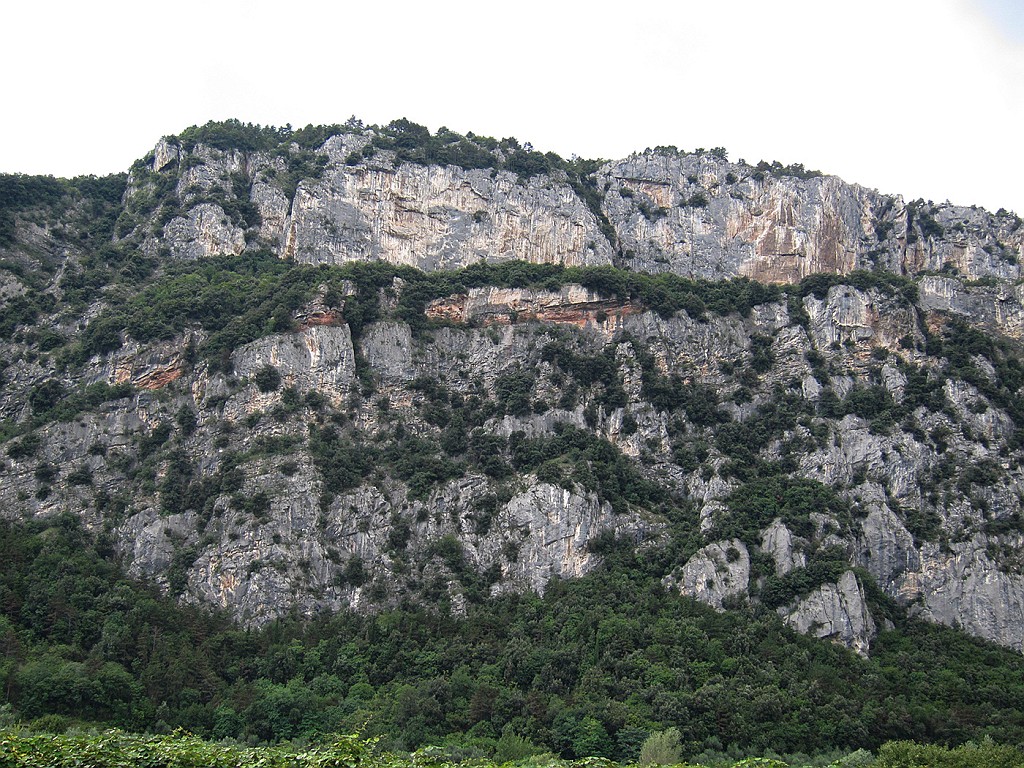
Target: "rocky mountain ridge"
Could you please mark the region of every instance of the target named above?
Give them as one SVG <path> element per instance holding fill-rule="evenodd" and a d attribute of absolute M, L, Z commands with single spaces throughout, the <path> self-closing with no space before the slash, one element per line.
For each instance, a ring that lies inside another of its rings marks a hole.
<path fill-rule="evenodd" d="M 145 197 L 173 182 L 180 214 L 162 222 L 163 234 L 145 241 L 152 251 L 166 246 L 173 256 L 191 258 L 240 252 L 261 242 L 283 258 L 317 264 L 379 259 L 429 270 L 464 267 L 477 261 L 521 260 L 570 266 L 607 264 L 636 270 L 717 279 L 742 275 L 769 282 L 797 282 L 808 275 L 878 268 L 901 274 L 950 271 L 968 280 L 993 279 L 1013 281 L 1020 277 L 1018 260 L 1023 239 L 1017 216 L 1003 211 L 995 215 L 978 208 L 904 200 L 797 167 L 729 162 L 723 149 L 683 153 L 664 147 L 600 166 L 587 178 L 589 194 L 580 194 L 564 169 L 542 165 L 546 173 L 523 174 L 515 171 L 402 162 L 402 152 L 374 148 L 374 132 L 333 135 L 317 149 L 318 177 L 301 179 L 292 191 L 279 182 L 303 151 L 296 145 L 285 153 L 221 151 L 198 144 L 187 151 L 172 140 L 161 140 L 146 164 L 137 165 L 128 184 L 127 201 Z M 235 196 L 256 210 L 257 228 L 232 220 L 216 202 L 204 200 L 212 191 L 215 196 Z"/>
<path fill-rule="evenodd" d="M 745 605 L 776 611 L 793 628 L 866 652 L 890 605 L 1024 651 L 1024 603 L 1021 447 L 1021 220 L 1009 213 L 901 200 L 796 167 L 729 162 L 723 151 L 684 153 L 664 147 L 608 164 L 569 163 L 513 142 L 427 133 L 398 120 L 382 130 L 348 126 L 298 140 L 198 129 L 164 140 L 130 172 L 122 197 L 107 196 L 110 233 L 89 231 L 83 210 L 101 205 L 83 192 L 14 209 L 15 235 L 3 246 L 4 382 L 0 406 L 7 436 L 0 499 L 5 518 L 77 514 L 142 574 L 187 600 L 212 603 L 256 624 L 286 613 L 387 605 L 405 599 L 459 606 L 506 590 L 543 589 L 550 578 L 581 576 L 621 545 L 647 552 L 664 569 L 664 584 L 724 610 Z"/>

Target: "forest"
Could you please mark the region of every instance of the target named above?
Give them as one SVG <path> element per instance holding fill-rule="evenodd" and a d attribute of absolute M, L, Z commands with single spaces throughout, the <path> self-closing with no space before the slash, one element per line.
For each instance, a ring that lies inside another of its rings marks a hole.
<path fill-rule="evenodd" d="M 448 760 L 515 759 L 546 752 L 568 760 L 594 756 L 634 763 L 650 736 L 676 727 L 681 758 L 722 760 L 767 754 L 835 755 L 904 740 L 953 745 L 990 738 L 1005 745 L 1024 742 L 1024 660 L 1020 655 L 946 628 L 914 621 L 876 594 L 894 628 L 880 633 L 869 659 L 788 630 L 772 610 L 747 606 L 724 614 L 665 590 L 655 576 L 658 565 L 613 541 L 605 541 L 607 566 L 579 580 L 553 582 L 545 593 L 508 596 L 471 605 L 465 614 L 410 604 L 372 616 L 347 612 L 311 621 L 284 619 L 258 630 L 241 628 L 226 617 L 195 606 L 182 605 L 123 574 L 103 539 L 88 535 L 71 516 L 51 522 L 0 526 L 0 594 L 4 725 L 57 733 L 84 728 L 112 728 L 168 734 L 180 728 L 203 738 L 257 745 L 315 741 L 326 734 L 357 731 L 391 751 L 406 752 L 434 744 Z"/>

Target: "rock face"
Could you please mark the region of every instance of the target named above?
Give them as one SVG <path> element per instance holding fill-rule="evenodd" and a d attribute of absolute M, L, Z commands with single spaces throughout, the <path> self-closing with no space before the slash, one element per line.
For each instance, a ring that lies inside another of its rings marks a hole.
<path fill-rule="evenodd" d="M 467 293 L 433 301 L 426 309 L 425 315 L 432 320 L 462 323 L 507 324 L 512 322 L 537 321 L 586 327 L 620 327 L 623 317 L 643 311 L 641 307 L 628 301 L 611 300 L 581 286 L 569 284 L 557 292 L 522 289 L 476 288 Z"/>
<path fill-rule="evenodd" d="M 266 523 L 253 533 L 231 537 L 231 525 L 225 526 L 218 546 L 202 552 L 190 568 L 187 589 L 191 598 L 217 605 L 258 624 L 280 615 L 283 604 L 307 614 L 382 601 L 381 584 L 406 584 L 405 559 L 425 562 L 424 576 L 436 599 L 450 599 L 456 607 L 462 600 L 461 568 L 493 573 L 492 593 L 530 589 L 542 592 L 551 577 L 571 578 L 590 572 L 600 558 L 587 550 L 588 541 L 603 530 L 614 530 L 638 542 L 657 534 L 659 530 L 633 517 L 616 517 L 591 496 L 583 496 L 541 483 L 531 484 L 496 511 L 486 536 L 467 529 L 472 514 L 465 501 L 486 490 L 486 478 L 467 478 L 413 503 L 395 528 L 394 501 L 375 488 L 365 488 L 339 498 L 326 510 L 319 509 L 310 476 L 302 469 L 288 481 L 272 470 L 253 479 L 252 489 L 272 490 L 274 496 Z M 135 543 L 133 561 L 158 578 L 174 559 L 176 524 L 183 532 L 195 521 L 183 518 L 168 525 L 166 519 L 135 518 L 127 531 Z M 399 557 L 394 546 L 396 529 L 410 538 Z M 296 592 L 296 564 L 303 575 L 301 588 Z"/>
<path fill-rule="evenodd" d="M 739 538 L 726 541 L 712 543 L 695 553 L 677 575 L 671 577 L 668 583 L 674 583 L 682 594 L 687 595 L 718 609 L 723 609 L 723 602 L 731 597 L 746 596 L 750 572 L 750 561 L 748 551 Z"/>
<path fill-rule="evenodd" d="M 242 149 L 167 138 L 133 168 L 110 242 L 104 278 L 64 213 L 20 217 L 0 274 L 4 369 L 0 414 L 6 436 L 0 484 L 0 513 L 9 519 L 75 513 L 93 530 L 109 532 L 132 570 L 187 600 L 218 605 L 255 625 L 294 610 L 306 616 L 347 606 L 371 610 L 409 598 L 459 609 L 469 601 L 586 574 L 616 547 L 678 546 L 683 565 L 665 574 L 665 585 L 722 611 L 743 601 L 761 602 L 798 630 L 868 653 L 873 635 L 875 586 L 908 612 L 1024 651 L 1024 453 L 1024 385 L 1018 341 L 1024 338 L 1024 287 L 1017 285 L 1024 229 L 1016 215 L 890 197 L 801 169 L 728 161 L 723 151 L 684 153 L 660 149 L 590 168 L 480 141 L 495 165 L 432 162 L 365 129 L 347 129 L 320 142 Z M 146 313 L 110 275 L 148 260 L 163 288 L 144 296 L 158 306 L 193 291 L 233 255 L 233 279 L 285 270 L 280 307 L 264 318 L 167 319 L 143 344 L 129 324 Z M 427 297 L 422 279 L 389 264 L 435 270 L 467 267 Z M 741 282 L 713 286 L 679 277 L 805 284 L 775 290 Z M 190 280 L 174 281 L 194 260 L 203 260 Z M 236 340 L 211 355 L 212 338 Z M 343 272 L 330 266 L 376 261 Z"/>
<path fill-rule="evenodd" d="M 782 576 L 796 569 L 806 567 L 806 558 L 804 553 L 794 548 L 793 536 L 785 524 L 781 520 L 775 519 L 770 526 L 761 532 L 761 549 L 773 558 L 776 576 Z"/>
<path fill-rule="evenodd" d="M 239 348 L 233 356 L 233 370 L 240 376 L 253 377 L 264 367 L 270 366 L 282 377 L 283 385 L 295 387 L 302 391 L 317 391 L 337 404 L 347 395 L 355 377 L 355 360 L 350 330 L 347 325 L 335 326 L 315 325 L 294 333 L 273 335 Z"/>
<path fill-rule="evenodd" d="M 836 286 L 830 289 L 826 297 L 821 300 L 809 295 L 803 305 L 810 319 L 809 333 L 817 347 L 828 347 L 832 345 L 868 341 L 874 346 L 892 349 L 898 348 L 903 338 L 915 338 L 917 332 L 917 319 L 912 309 L 897 301 L 891 301 L 876 292 L 872 295 L 847 286 Z"/>
<path fill-rule="evenodd" d="M 356 132 L 331 136 L 315 153 L 325 167 L 318 178 L 295 179 L 287 170 L 304 152 L 293 144 L 288 153 L 222 151 L 199 145 L 186 150 L 163 139 L 129 187 L 128 199 L 151 195 L 166 175 L 177 173 L 175 206 L 184 212 L 164 226 L 163 238 L 175 256 L 194 258 L 269 246 L 279 255 L 302 263 L 339 263 L 380 260 L 428 269 L 451 269 L 476 263 L 515 260 L 571 266 L 614 264 L 635 270 L 716 279 L 744 276 L 767 282 L 795 282 L 809 275 L 879 268 L 902 274 L 943 271 L 967 280 L 1017 280 L 1024 235 L 1018 217 L 947 204 L 906 201 L 801 168 L 727 161 L 725 151 L 686 153 L 660 149 L 602 165 L 593 175 L 592 187 L 602 195 L 599 208 L 585 200 L 560 170 L 523 177 L 509 171 L 403 162 L 390 150 L 363 155 L 376 133 Z M 218 195 L 253 207 L 259 223 L 249 226 L 205 200 Z M 161 241 L 150 238 L 148 248 L 156 249 Z"/>
<path fill-rule="evenodd" d="M 950 277 L 926 276 L 919 281 L 920 305 L 925 310 L 943 312 L 969 319 L 973 322 L 998 328 L 1000 332 L 1017 339 L 1024 338 L 1024 287 L 1014 282 L 995 282 L 991 284 L 969 285 L 963 280 Z"/>
<path fill-rule="evenodd" d="M 859 266 L 858 242 L 870 233 L 870 218 L 883 204 L 879 195 L 846 184 L 832 176 L 802 180 L 792 177 L 774 178 L 711 154 L 681 156 L 653 153 L 633 157 L 605 167 L 600 174 L 609 185 L 606 207 L 633 268 L 648 270 L 666 269 L 681 274 L 719 279 L 740 274 L 763 280 L 790 282 L 817 272 L 848 272 Z"/>
<path fill-rule="evenodd" d="M 615 227 L 628 267 L 646 271 L 671 271 L 682 275 L 719 278 L 743 275 L 769 282 L 795 282 L 814 273 L 841 273 L 879 266 L 901 273 L 951 268 L 973 278 L 988 276 L 1015 279 L 1022 241 L 1019 227 L 1010 231 L 983 211 L 952 206 L 906 205 L 902 200 L 846 183 L 835 177 L 809 174 L 801 168 L 783 169 L 727 162 L 724 152 L 687 154 L 654 151 L 606 165 L 597 174 L 606 191 L 605 211 Z"/>
<path fill-rule="evenodd" d="M 581 576 L 590 571 L 599 560 L 588 548 L 588 544 L 603 532 L 610 532 L 637 543 L 654 538 L 660 531 L 660 526 L 647 524 L 634 517 L 615 516 L 607 505 L 603 505 L 592 497 L 582 496 L 549 484 L 539 483 L 512 498 L 498 518 L 499 527 L 509 536 L 508 541 L 518 541 L 518 552 L 515 558 L 503 565 L 502 590 L 528 588 L 541 592 L 552 577 L 569 578 Z"/>
<path fill-rule="evenodd" d="M 203 203 L 191 208 L 186 215 L 171 220 L 164 228 L 164 238 L 173 256 L 180 258 L 195 259 L 221 255 L 238 255 L 245 249 L 245 238 L 242 228 L 232 225 L 221 207 L 213 204 Z"/>
<path fill-rule="evenodd" d="M 190 363 L 185 348 L 202 344 L 201 334 L 143 348 L 129 345 L 96 367 L 91 380 L 134 383 L 137 393 L 69 424 L 45 425 L 39 451 L 25 459 L 12 449 L 0 491 L 8 509 L 30 508 L 35 516 L 93 507 L 95 494 L 134 486 L 125 471 L 137 449 L 184 410 L 196 414 L 194 432 L 173 439 L 192 464 L 190 479 L 241 473 L 235 487 L 220 485 L 203 508 L 174 513 L 165 506 L 174 453 L 162 453 L 149 490 L 139 489 L 115 530 L 134 571 L 181 590 L 186 599 L 216 603 L 257 624 L 291 608 L 310 614 L 347 605 L 370 607 L 388 603 L 394 584 L 458 604 L 468 587 L 467 573 L 488 574 L 488 592 L 543 588 L 549 578 L 581 576 L 601 561 L 590 543 L 611 535 L 638 545 L 660 541 L 666 523 L 640 508 L 623 515 L 584 487 L 568 489 L 527 476 L 510 488 L 473 472 L 414 498 L 405 484 L 386 474 L 339 495 L 325 493 L 325 465 L 314 451 L 317 414 L 302 398 L 314 393 L 375 439 L 392 440 L 396 423 L 430 436 L 420 381 L 430 379 L 462 397 L 499 392 L 508 376 L 534 366 L 533 396 L 559 406 L 540 413 L 492 416 L 485 431 L 504 440 L 550 436 L 559 424 L 592 430 L 696 503 L 707 536 L 716 534 L 741 484 L 727 474 L 717 438 L 692 422 L 695 412 L 679 411 L 685 429 L 669 424 L 669 414 L 651 402 L 637 350 L 646 350 L 660 376 L 686 376 L 716 390 L 719 410 L 741 420 L 756 419 L 777 381 L 795 381 L 794 397 L 813 406 L 829 392 L 849 397 L 871 375 L 894 402 L 907 398 L 907 369 L 886 360 L 873 375 L 857 373 L 879 348 L 924 364 L 923 353 L 902 348 L 896 339 L 919 334 L 900 301 L 884 292 L 838 287 L 804 301 L 808 326 L 793 325 L 784 305 L 760 306 L 747 317 L 727 314 L 700 321 L 681 314 L 666 319 L 635 305 L 626 310 L 569 284 L 558 291 L 479 289 L 427 306 L 453 324 L 417 338 L 407 323 L 384 319 L 362 329 L 357 343 L 341 316 L 318 300 L 297 312 L 295 330 L 263 337 L 234 351 L 230 376 Z M 840 546 L 887 592 L 914 613 L 1022 649 L 1024 584 L 1012 565 L 1020 534 L 969 533 L 987 520 L 1014 520 L 1021 470 L 999 468 L 990 487 L 973 489 L 973 502 L 950 484 L 946 501 L 930 498 L 928 487 L 956 455 L 983 461 L 981 437 L 998 447 L 1013 437 L 1013 423 L 972 386 L 951 379 L 942 390 L 946 411 L 914 410 L 915 428 L 937 437 L 921 441 L 909 431 L 875 431 L 857 414 L 792 425 L 779 439 L 804 441 L 796 462 L 798 476 L 843 490 L 858 516 L 852 525 L 827 512 L 813 516 L 804 531 L 776 517 L 750 538 L 717 539 L 697 551 L 665 583 L 716 608 L 757 596 L 764 577 L 795 578 L 811 566 L 810 552 Z M 850 573 L 800 594 L 781 611 L 790 625 L 867 653 L 874 627 L 861 585 Z M 579 356 L 612 349 L 626 405 L 599 409 L 592 424 L 582 414 L 601 390 L 586 390 L 567 401 L 555 358 L 542 362 L 540 353 L 568 332 Z M 756 403 L 739 404 L 739 381 L 721 370 L 748 361 L 756 339 L 770 335 L 772 361 Z M 89 469 L 92 485 L 53 486 L 41 497 L 41 466 Z M 953 541 L 949 550 L 909 532 L 909 509 L 923 509 Z M 832 375 L 810 369 L 806 350 L 819 349 L 835 363 Z M 357 370 L 359 355 L 377 380 L 376 393 L 364 397 Z M 784 444 L 772 440 L 759 449 L 767 461 L 778 461 Z M 767 556 L 772 568 L 754 575 L 751 548 Z M 281 381 L 264 392 L 255 382 L 268 367 Z M 985 504 L 989 513 L 981 518 L 971 504 Z M 422 563 L 423 571 L 408 571 L 408 561 Z M 98 526 L 105 512 L 86 515 Z"/>
<path fill-rule="evenodd" d="M 793 607 L 778 609 L 787 623 L 798 631 L 845 645 L 861 655 L 867 656 L 876 627 L 867 607 L 867 603 L 862 588 L 853 572 L 847 570 L 836 583 L 823 585 Z"/>
<path fill-rule="evenodd" d="M 923 617 L 942 624 L 961 627 L 972 634 L 988 638 L 1007 646 L 1024 651 L 1024 633 L 1021 628 L 1024 617 L 1024 579 L 1020 575 L 1002 572 L 989 558 L 985 544 L 977 538 L 971 541 L 954 544 L 951 552 L 944 552 L 934 545 L 923 548 L 919 571 L 903 574 L 895 587 L 905 600 L 916 599 L 919 603 L 916 611 Z"/>
<path fill-rule="evenodd" d="M 612 249 L 600 232 L 597 219 L 567 185 L 542 177 L 521 185 L 514 174 L 500 173 L 495 177 L 488 171 L 404 164 L 394 168 L 374 166 L 354 168 L 343 166 L 320 182 L 300 185 L 286 221 L 281 254 L 305 263 L 339 263 L 377 259 L 427 269 L 447 269 L 485 261 L 521 260 L 530 262 L 575 265 L 611 263 Z"/>

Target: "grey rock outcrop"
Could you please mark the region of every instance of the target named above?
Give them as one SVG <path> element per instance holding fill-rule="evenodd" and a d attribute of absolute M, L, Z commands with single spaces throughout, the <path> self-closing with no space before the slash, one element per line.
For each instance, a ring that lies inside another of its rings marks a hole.
<path fill-rule="evenodd" d="M 611 247 L 601 233 L 596 217 L 567 185 L 542 175 L 522 184 L 514 174 L 445 167 L 402 164 L 394 168 L 371 165 L 364 167 L 340 166 L 320 182 L 299 185 L 285 229 L 281 255 L 306 263 L 338 263 L 376 259 L 428 269 L 447 269 L 481 261 L 521 261 L 575 265 L 612 263 Z"/>
<path fill-rule="evenodd" d="M 750 571 L 750 560 L 747 548 L 739 538 L 713 543 L 702 548 L 691 557 L 678 573 L 672 575 L 666 583 L 677 588 L 679 592 L 721 610 L 724 602 L 731 597 L 741 597 L 747 594 Z"/>
<path fill-rule="evenodd" d="M 348 326 L 314 325 L 295 333 L 272 335 L 241 347 L 235 352 L 232 359 L 234 372 L 241 377 L 252 377 L 266 365 L 275 368 L 282 379 L 282 386 L 295 386 L 301 391 L 317 391 L 337 403 L 347 394 L 355 376 L 355 360 L 351 334 Z"/>
<path fill-rule="evenodd" d="M 546 291 L 524 288 L 473 288 L 468 293 L 435 300 L 426 308 L 426 316 L 432 320 L 453 321 L 461 323 L 506 324 L 511 322 L 538 321 L 594 328 L 608 334 L 621 329 L 624 317 L 642 311 L 640 306 L 628 300 L 610 299 L 576 284 L 564 285 L 559 291 Z"/>
<path fill-rule="evenodd" d="M 926 275 L 919 280 L 920 305 L 922 309 L 949 313 L 979 323 L 995 327 L 1007 335 L 1017 339 L 1024 338 L 1024 285 L 1013 282 L 969 285 L 963 280 L 951 277 Z"/>
<path fill-rule="evenodd" d="M 508 502 L 497 522 L 508 538 L 518 544 L 516 556 L 504 564 L 501 590 L 530 588 L 541 593 L 551 577 L 569 578 L 583 576 L 601 560 L 588 546 L 599 534 L 606 533 L 625 538 L 635 544 L 658 537 L 661 524 L 646 523 L 634 516 L 615 516 L 608 505 L 602 504 L 591 495 L 581 495 L 546 483 L 539 483 L 531 486 Z"/>
<path fill-rule="evenodd" d="M 803 552 L 794 547 L 793 536 L 785 524 L 777 518 L 772 524 L 761 533 L 761 549 L 773 558 L 776 576 L 782 576 L 797 568 L 803 568 L 806 564 L 806 558 Z"/>
<path fill-rule="evenodd" d="M 164 227 L 164 239 L 173 256 L 178 258 L 197 259 L 223 255 L 237 255 L 243 251 L 246 244 L 244 232 L 241 228 L 232 224 L 219 204 L 203 203 L 191 208 L 185 216 L 174 218 Z"/>
<path fill-rule="evenodd" d="M 410 587 L 405 557 L 427 562 L 425 573 L 442 582 L 441 596 L 456 600 L 461 589 L 457 567 L 497 574 L 493 593 L 531 589 L 542 592 L 552 577 L 570 578 L 585 575 L 602 560 L 587 548 L 591 539 L 606 531 L 638 543 L 659 536 L 660 526 L 633 516 L 616 516 L 590 494 L 578 494 L 543 483 L 532 483 L 495 512 L 486 532 L 474 531 L 472 500 L 488 489 L 483 478 L 467 478 L 440 489 L 425 500 L 401 505 L 408 512 L 396 514 L 395 500 L 374 487 L 364 487 L 338 498 L 326 511 L 317 508 L 316 483 L 307 465 L 291 477 L 283 477 L 269 466 L 243 490 L 269 492 L 273 500 L 261 524 L 254 526 L 221 498 L 213 541 L 198 553 L 188 571 L 187 593 L 191 599 L 222 606 L 249 622 L 260 624 L 281 614 L 285 605 L 306 615 L 348 607 L 372 606 Z M 131 559 L 135 572 L 161 581 L 197 523 L 192 515 L 165 517 L 150 512 L 133 516 L 120 531 L 131 543 Z M 403 557 L 395 553 L 396 536 L 402 538 Z"/>
<path fill-rule="evenodd" d="M 614 263 L 636 270 L 718 279 L 742 275 L 769 282 L 794 282 L 813 274 L 881 268 L 900 274 L 946 271 L 967 280 L 1017 280 L 1024 241 L 1024 229 L 1014 215 L 921 201 L 911 203 L 799 167 L 729 162 L 722 151 L 683 153 L 670 150 L 649 151 L 603 165 L 593 176 L 593 187 L 601 192 L 600 209 L 591 207 L 559 171 L 522 178 L 513 172 L 400 162 L 391 150 L 362 155 L 374 136 L 372 132 L 332 135 L 314 154 L 327 166 L 317 179 L 290 177 L 288 153 L 222 151 L 199 144 L 186 150 L 165 139 L 154 149 L 148 169 L 152 174 L 177 174 L 176 195 L 186 214 L 173 220 L 164 236 L 173 253 L 188 258 L 239 251 L 241 247 L 271 247 L 281 256 L 308 264 L 378 260 L 436 270 L 511 259 L 576 266 Z M 258 228 L 245 233 L 202 202 L 213 195 L 239 195 L 236 180 L 247 180 L 247 201 L 259 214 Z M 127 198 L 154 191 L 151 177 L 135 174 Z M 160 240 L 150 237 L 145 248 L 155 250 Z M 303 151 L 293 143 L 290 155 Z"/>
<path fill-rule="evenodd" d="M 815 272 L 849 272 L 861 264 L 858 243 L 872 232 L 869 228 L 872 214 L 884 204 L 879 194 L 849 185 L 834 177 L 820 177 L 803 180 L 792 177 L 774 178 L 711 153 L 679 156 L 667 153 L 645 153 L 605 166 L 599 176 L 609 186 L 605 207 L 634 268 L 649 271 L 669 270 L 679 274 L 716 279 L 740 274 L 769 281 L 796 281 Z"/>
<path fill-rule="evenodd" d="M 898 273 L 951 268 L 970 278 L 1016 279 L 1024 234 L 1015 219 L 950 205 L 905 204 L 903 200 L 798 168 L 786 169 L 727 162 L 723 152 L 678 153 L 670 151 L 648 151 L 604 166 L 597 175 L 606 190 L 604 210 L 615 228 L 629 267 L 645 271 L 670 271 L 687 276 L 715 278 L 743 275 L 770 282 L 795 282 L 814 273 L 840 273 L 882 267 Z"/>
<path fill-rule="evenodd" d="M 823 639 L 828 639 L 850 648 L 861 655 L 867 656 L 876 628 L 868 609 L 862 587 L 852 571 L 845 571 L 836 583 L 822 586 L 792 607 L 778 609 L 786 622 L 796 630 Z"/>
<path fill-rule="evenodd" d="M 804 300 L 804 307 L 810 319 L 809 332 L 817 348 L 828 347 L 833 344 L 869 342 L 872 347 L 897 348 L 903 338 L 915 339 L 918 334 L 916 317 L 910 308 L 877 292 L 864 292 L 848 286 L 836 286 L 831 288 L 823 301 L 809 295 Z"/>
<path fill-rule="evenodd" d="M 933 545 L 922 547 L 920 569 L 903 573 L 896 584 L 897 593 L 914 607 L 914 612 L 926 619 L 951 626 L 961 627 L 972 634 L 987 638 L 1020 651 L 1024 651 L 1024 633 L 1021 629 L 1024 618 L 1024 577 L 999 570 L 988 556 L 983 541 L 977 538 L 972 541 L 954 544 L 950 552 Z"/>

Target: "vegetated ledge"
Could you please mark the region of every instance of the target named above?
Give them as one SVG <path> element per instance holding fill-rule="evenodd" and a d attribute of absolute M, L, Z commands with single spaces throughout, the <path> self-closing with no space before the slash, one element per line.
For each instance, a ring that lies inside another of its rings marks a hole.
<path fill-rule="evenodd" d="M 649 275 L 611 267 L 569 267 L 513 261 L 496 264 L 478 264 L 452 271 L 427 272 L 382 262 L 356 263 L 332 267 L 288 264 L 265 252 L 172 265 L 160 278 L 137 294 L 120 293 L 109 296 L 105 309 L 89 323 L 81 338 L 54 351 L 61 365 L 81 365 L 92 356 L 117 350 L 127 336 L 141 343 L 172 338 L 193 326 L 207 332 L 198 354 L 214 362 L 238 347 L 268 333 L 295 330 L 302 325 L 347 321 L 356 337 L 366 324 L 384 316 L 380 292 L 396 294 L 391 316 L 409 323 L 416 331 L 433 322 L 466 322 L 474 318 L 491 323 L 516 318 L 578 323 L 582 316 L 564 312 L 566 308 L 586 313 L 588 317 L 630 314 L 648 309 L 666 318 L 682 310 L 698 321 L 714 315 L 747 314 L 757 305 L 812 295 L 822 298 L 833 285 L 848 285 L 860 289 L 875 288 L 913 302 L 917 295 L 913 280 L 884 272 L 857 272 L 846 275 L 814 275 L 793 286 L 766 285 L 743 277 L 719 281 L 697 280 L 669 274 Z M 488 302 L 486 295 L 473 289 L 529 289 L 535 293 Z M 319 291 L 323 306 L 309 318 L 302 311 Z M 587 296 L 573 291 L 574 284 L 591 293 Z"/>

